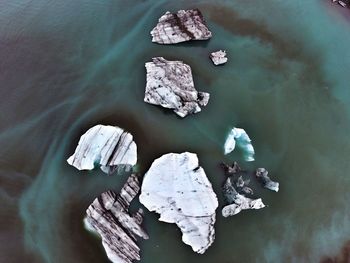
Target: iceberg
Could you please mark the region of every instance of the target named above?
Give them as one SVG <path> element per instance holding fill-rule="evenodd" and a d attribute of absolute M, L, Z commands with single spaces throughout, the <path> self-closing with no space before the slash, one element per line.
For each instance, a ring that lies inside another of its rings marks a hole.
<path fill-rule="evenodd" d="M 152 61 L 145 64 L 147 74 L 146 77 L 146 85 L 144 101 L 147 103 L 155 105 L 159 105 L 165 108 L 171 109 L 179 116 L 183 118 L 189 114 L 197 113 L 201 111 L 201 107 L 206 106 L 210 98 L 210 94 L 205 92 L 200 92 L 195 89 L 192 74 L 191 67 L 181 61 L 169 61 L 162 57 L 156 57 L 152 59 Z"/>
<path fill-rule="evenodd" d="M 214 225 L 216 220 L 216 210 L 218 206 L 218 200 L 210 182 L 207 177 L 203 168 L 199 166 L 197 155 L 193 153 L 185 152 L 180 154 L 174 153 L 166 154 L 155 160 L 145 175 L 141 188 L 140 202 L 150 211 L 154 211 L 160 214 L 159 221 L 170 223 L 175 223 L 180 229 L 182 233 L 182 240 L 185 244 L 190 245 L 195 252 L 203 254 L 214 241 L 215 235 Z"/>
<path fill-rule="evenodd" d="M 75 150 L 74 154 L 67 159 L 67 162 L 79 170 L 91 170 L 95 168 L 95 166 L 100 166 L 101 170 L 108 174 L 114 172 L 118 167 L 122 167 L 128 169 L 135 165 L 137 161 L 137 148 L 136 144 L 133 140 L 133 136 L 129 133 L 118 127 L 114 126 L 96 125 L 88 130 L 85 134 L 82 135 Z"/>
<path fill-rule="evenodd" d="M 279 183 L 271 180 L 269 176 L 268 175 L 268 171 L 264 168 L 257 168 L 255 174 L 256 176 L 259 180 L 263 186 L 264 187 L 270 190 L 277 192 L 279 191 Z"/>
<path fill-rule="evenodd" d="M 86 215 L 84 219 L 84 225 L 87 230 L 96 234 L 102 239 L 102 244 L 109 259 L 114 263 L 131 263 L 137 260 L 140 260 L 140 249 L 137 243 L 137 237 L 148 239 L 148 235 L 141 226 L 143 219 L 143 210 L 139 209 L 136 213 L 131 214 L 129 211 L 130 204 L 134 198 L 138 193 L 140 189 L 138 177 L 136 174 L 132 174 L 124 185 L 119 194 L 113 191 L 108 191 L 103 193 L 93 201 L 86 211 Z"/>
<path fill-rule="evenodd" d="M 152 41 L 161 44 L 174 44 L 187 41 L 194 40 L 207 40 L 211 38 L 212 34 L 207 27 L 203 16 L 199 9 L 192 9 L 188 10 L 180 10 L 176 13 L 171 13 L 168 11 L 163 15 L 159 19 L 158 23 L 155 28 L 151 31 Z"/>
<path fill-rule="evenodd" d="M 210 53 L 210 57 L 215 66 L 225 64 L 228 60 L 228 58 L 226 56 L 226 51 L 219 50 L 219 51 L 214 52 Z"/>
<path fill-rule="evenodd" d="M 254 156 L 255 152 L 253 147 L 251 143 L 251 140 L 244 129 L 238 128 L 233 128 L 228 135 L 225 142 L 224 147 L 224 154 L 226 155 L 230 153 L 235 149 L 236 145 L 243 150 L 244 154 L 244 159 L 247 161 L 254 161 Z"/>

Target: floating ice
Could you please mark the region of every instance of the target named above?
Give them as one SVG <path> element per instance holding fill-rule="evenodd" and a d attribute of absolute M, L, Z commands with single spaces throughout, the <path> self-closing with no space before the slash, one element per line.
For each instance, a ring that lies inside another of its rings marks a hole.
<path fill-rule="evenodd" d="M 133 136 L 129 133 L 118 127 L 114 126 L 96 125 L 88 130 L 86 133 L 81 136 L 77 147 L 73 155 L 66 161 L 73 166 L 80 170 L 89 170 L 94 169 L 97 164 L 104 172 L 109 174 L 113 172 L 118 166 L 127 169 L 135 165 L 137 161 L 137 148 L 136 144 L 133 140 Z"/>
<path fill-rule="evenodd" d="M 225 142 L 224 147 L 224 151 L 225 155 L 229 154 L 230 153 L 234 150 L 236 145 L 244 151 L 244 159 L 247 161 L 254 161 L 254 156 L 255 152 L 253 147 L 251 143 L 251 140 L 247 134 L 244 129 L 238 128 L 233 128 L 228 135 Z"/>
<path fill-rule="evenodd" d="M 143 179 L 139 200 L 148 210 L 156 212 L 160 214 L 159 220 L 169 223 L 175 223 L 180 229 L 182 233 L 182 241 L 186 244 L 190 245 L 194 251 L 201 254 L 204 253 L 213 242 L 215 237 L 215 231 L 214 226 L 216 219 L 216 215 L 215 211 L 218 206 L 218 200 L 210 182 L 207 177 L 203 168 L 199 166 L 197 155 L 193 153 L 185 152 L 180 154 L 172 153 L 166 154 L 154 161 Z"/>

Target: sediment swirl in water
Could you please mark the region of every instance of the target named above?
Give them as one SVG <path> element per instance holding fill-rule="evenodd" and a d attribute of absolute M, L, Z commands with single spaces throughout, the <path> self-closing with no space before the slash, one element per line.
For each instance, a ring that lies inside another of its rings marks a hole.
<path fill-rule="evenodd" d="M 269 207 L 256 213 L 246 213 L 229 220 L 218 218 L 215 243 L 203 257 L 196 255 L 180 241 L 180 233 L 166 224 L 159 224 L 152 215 L 146 214 L 145 223 L 151 239 L 142 244 L 142 262 L 257 262 L 316 262 L 326 255 L 335 255 L 349 236 L 348 175 L 350 146 L 348 141 L 350 92 L 348 88 L 350 61 L 346 54 L 350 42 L 349 23 L 331 3 L 316 1 L 231 1 L 142 1 L 73 1 L 16 0 L 0 5 L 0 113 L 0 160 L 1 200 L 4 205 L 1 215 L 1 240 L 0 253 L 6 262 L 108 262 L 99 241 L 83 230 L 82 220 L 86 208 L 96 196 L 109 189 L 119 190 L 127 177 L 107 177 L 98 171 L 86 172 L 87 177 L 67 165 L 64 160 L 72 152 L 79 137 L 87 128 L 99 123 L 120 126 L 133 133 L 139 148 L 139 169 L 142 173 L 149 167 L 152 160 L 167 152 L 196 151 L 217 193 L 223 181 L 217 166 L 224 157 L 221 152 L 225 137 L 231 125 L 248 128 L 256 151 L 256 166 L 266 167 L 272 176 L 284 186 L 276 199 L 275 193 L 265 191 L 260 194 Z M 154 56 L 163 56 L 169 59 L 180 59 L 192 66 L 196 88 L 211 93 L 211 100 L 204 113 L 181 121 L 167 111 L 143 103 L 145 80 L 144 63 Z M 149 32 L 155 25 L 159 16 L 167 10 L 174 11 L 194 7 L 200 8 L 214 37 L 206 43 L 188 43 L 165 47 L 151 43 Z M 220 49 L 226 49 L 231 60 L 224 67 L 216 68 L 209 62 L 208 53 Z M 240 152 L 225 160 L 240 159 Z"/>

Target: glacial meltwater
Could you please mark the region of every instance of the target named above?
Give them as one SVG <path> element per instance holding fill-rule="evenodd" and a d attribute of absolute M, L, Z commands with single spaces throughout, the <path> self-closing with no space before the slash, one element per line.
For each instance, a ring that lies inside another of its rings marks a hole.
<path fill-rule="evenodd" d="M 142 176 L 154 160 L 167 152 L 195 152 L 219 199 L 215 243 L 201 256 L 181 241 L 181 231 L 174 225 L 158 221 L 158 215 L 145 209 L 145 228 L 151 239 L 140 241 L 141 263 L 183 263 L 320 262 L 326 258 L 334 258 L 350 238 L 350 52 L 350 9 L 343 8 L 329 0 L 209 0 L 205 1 L 117 0 L 2 0 L 0 6 L 0 263 L 92 263 L 109 262 L 99 238 L 84 230 L 83 219 L 87 208 L 98 195 L 107 190 L 119 191 L 128 175 L 108 176 L 98 169 L 91 171 L 79 171 L 65 162 L 74 151 L 80 136 L 93 125 L 102 124 L 119 126 L 132 133 L 138 146 L 137 170 Z M 143 102 L 146 79 L 145 63 L 158 55 L 171 60 L 181 60 L 191 66 L 196 89 L 210 93 L 209 103 L 201 112 L 182 119 L 169 110 Z M 245 211 L 228 218 L 221 217 L 223 197 L 220 189 L 226 177 L 218 164 L 222 161 L 230 163 L 235 160 L 245 169 L 268 168 L 270 177 L 280 183 L 279 193 L 257 188 L 256 195 L 262 197 L 267 208 Z M 150 31 L 164 12 L 199 7 L 214 37 L 207 41 L 195 41 L 172 45 L 160 45 L 151 42 Z M 244 128 L 252 140 L 255 151 L 255 162 L 245 162 L 239 149 L 225 156 L 223 146 L 227 135 L 232 127 Z M 228 63 L 217 67 L 209 60 L 209 53 L 220 49 L 227 51 Z M 135 198 L 132 209 L 142 206 Z"/>

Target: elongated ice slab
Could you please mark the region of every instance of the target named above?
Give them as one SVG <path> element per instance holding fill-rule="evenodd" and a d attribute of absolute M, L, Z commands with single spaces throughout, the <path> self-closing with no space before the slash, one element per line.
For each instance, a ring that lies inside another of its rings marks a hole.
<path fill-rule="evenodd" d="M 254 156 L 255 152 L 253 147 L 251 143 L 251 140 L 247 134 L 244 129 L 238 128 L 233 128 L 228 135 L 225 142 L 224 147 L 224 151 L 225 155 L 230 153 L 235 149 L 236 145 L 243 150 L 244 154 L 244 159 L 247 161 L 254 161 Z"/>
<path fill-rule="evenodd" d="M 73 155 L 68 158 L 67 162 L 79 170 L 90 170 L 99 165 L 103 171 L 107 173 L 111 173 L 119 166 L 125 166 L 125 168 L 131 167 L 135 165 L 137 161 L 137 148 L 136 144 L 133 140 L 133 136 L 129 133 L 118 127 L 114 126 L 96 125 L 88 130 L 86 133 L 81 136 L 77 147 Z"/>
<path fill-rule="evenodd" d="M 265 207 L 264 203 L 263 203 L 261 198 L 256 199 L 252 199 L 244 196 L 238 193 L 235 199 L 235 202 L 229 205 L 225 206 L 222 210 L 222 214 L 225 218 L 226 217 L 232 216 L 237 214 L 243 210 L 256 209 L 260 209 Z"/>
<path fill-rule="evenodd" d="M 133 174 L 128 179 L 126 183 L 118 194 L 113 191 L 108 191 L 103 193 L 97 198 L 93 202 L 88 208 L 86 212 L 86 216 L 84 222 L 86 229 L 98 234 L 101 237 L 103 246 L 109 259 L 114 263 L 131 263 L 136 260 L 140 260 L 140 249 L 137 244 L 137 236 L 148 240 L 148 235 L 141 226 L 143 219 L 143 212 L 140 208 L 135 214 L 131 215 L 128 210 L 131 202 L 139 191 L 140 187 L 137 175 Z"/>
<path fill-rule="evenodd" d="M 218 200 L 206 175 L 203 168 L 199 166 L 197 155 L 193 153 L 185 152 L 180 154 L 172 153 L 166 154 L 154 161 L 145 176 L 143 182 L 141 189 L 140 201 L 148 210 L 156 212 L 160 214 L 159 220 L 169 223 L 176 223 L 182 232 L 182 241 L 186 244 L 190 245 L 194 251 L 201 254 L 205 252 L 209 246 L 213 243 L 215 235 L 214 225 L 216 218 L 215 210 L 218 206 Z"/>

